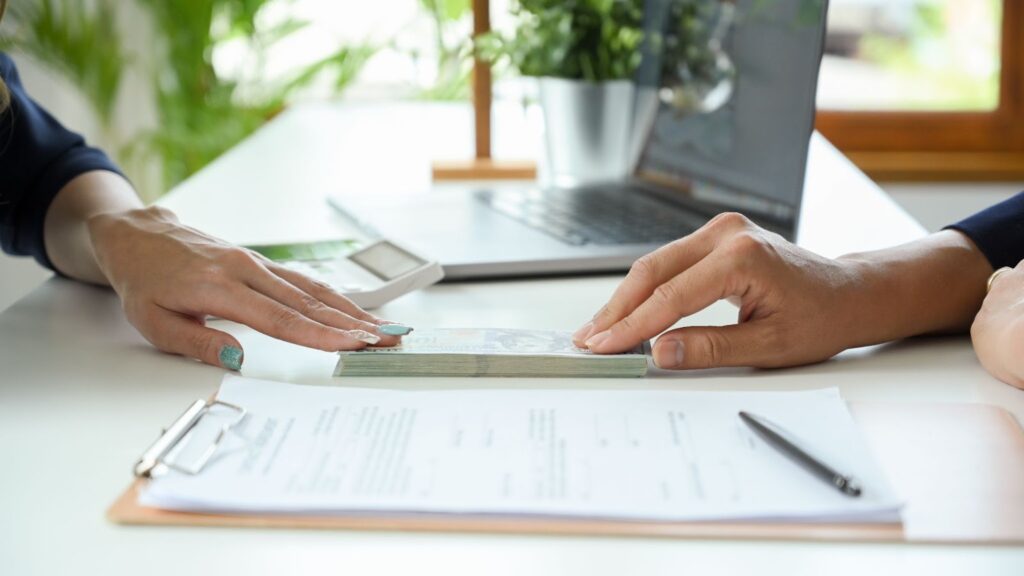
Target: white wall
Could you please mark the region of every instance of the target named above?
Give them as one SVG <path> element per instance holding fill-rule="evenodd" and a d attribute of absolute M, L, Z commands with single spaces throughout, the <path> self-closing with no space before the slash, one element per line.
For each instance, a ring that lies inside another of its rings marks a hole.
<path fill-rule="evenodd" d="M 987 207 L 1006 199 L 1024 190 L 1024 182 L 1018 183 L 971 183 L 883 184 L 883 188 L 905 209 L 921 222 L 929 231 L 936 231 L 947 225 Z"/>

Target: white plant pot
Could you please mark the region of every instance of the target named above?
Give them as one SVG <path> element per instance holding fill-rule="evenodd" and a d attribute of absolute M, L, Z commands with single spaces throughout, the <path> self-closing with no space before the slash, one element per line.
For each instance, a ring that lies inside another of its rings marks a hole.
<path fill-rule="evenodd" d="M 539 81 L 539 92 L 544 121 L 544 142 L 548 184 L 565 187 L 591 182 L 625 177 L 629 169 L 631 129 L 635 88 L 632 81 L 620 80 L 597 83 L 548 77 L 541 77 Z"/>

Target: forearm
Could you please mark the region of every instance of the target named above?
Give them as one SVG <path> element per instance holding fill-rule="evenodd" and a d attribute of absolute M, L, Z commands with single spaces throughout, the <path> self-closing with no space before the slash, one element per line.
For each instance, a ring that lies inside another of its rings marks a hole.
<path fill-rule="evenodd" d="M 921 334 L 967 331 L 985 298 L 986 280 L 993 271 L 985 257 L 969 238 L 959 232 L 946 230 L 918 241 L 885 250 L 844 256 L 840 260 L 851 264 L 861 271 L 862 289 L 857 291 L 854 305 L 849 308 L 860 320 L 849 325 L 856 327 L 854 333 L 849 335 L 851 347 L 878 343 Z"/>
<path fill-rule="evenodd" d="M 110 283 L 99 267 L 88 229 L 88 222 L 94 217 L 104 214 L 141 208 L 142 204 L 131 185 L 120 175 L 107 171 L 93 171 L 79 175 L 62 188 L 48 209 L 44 223 L 44 235 L 47 255 L 58 271 L 72 278 L 105 286 Z"/>

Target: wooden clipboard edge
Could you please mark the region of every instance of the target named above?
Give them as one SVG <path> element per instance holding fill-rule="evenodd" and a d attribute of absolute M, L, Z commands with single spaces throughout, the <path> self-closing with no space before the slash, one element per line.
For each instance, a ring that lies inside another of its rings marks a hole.
<path fill-rule="evenodd" d="M 893 457 L 898 456 L 904 463 L 923 458 L 922 451 L 929 453 L 937 465 L 923 464 L 928 473 L 925 478 L 917 478 L 912 487 L 902 486 L 902 493 L 908 494 L 927 483 L 942 485 L 947 478 L 959 478 L 957 494 L 929 492 L 928 486 L 915 498 L 908 498 L 902 514 L 906 542 L 929 544 L 997 545 L 1018 546 L 1024 544 L 1024 427 L 1010 411 L 1001 406 L 983 403 L 939 402 L 908 403 L 894 402 L 850 402 L 849 407 L 871 449 L 884 467 L 894 465 Z M 988 474 L 973 473 L 967 477 L 960 475 L 974 464 L 980 464 Z M 884 445 L 906 444 L 909 439 L 915 446 L 909 450 L 887 450 Z M 878 433 L 882 431 L 891 433 L 898 423 L 900 430 L 898 439 Z M 987 515 L 979 515 L 977 511 L 987 505 Z M 978 454 L 987 454 L 987 460 L 977 461 Z M 889 470 L 890 481 L 894 480 L 894 470 Z M 985 439 L 985 444 L 976 443 L 977 439 Z M 937 509 L 942 511 L 938 518 L 934 513 Z M 967 508 L 974 511 L 965 515 Z M 887 425 L 877 425 L 887 420 Z"/>
<path fill-rule="evenodd" d="M 129 525 L 295 529 L 512 534 L 541 535 L 646 537 L 716 540 L 722 539 L 854 542 L 900 542 L 904 540 L 902 526 L 898 524 L 874 523 L 854 524 L 788 523 L 646 522 L 556 518 L 504 518 L 451 515 L 296 516 L 288 515 L 256 516 L 181 512 L 143 507 L 138 504 L 138 495 L 146 480 L 137 480 L 107 509 L 107 519 L 116 524 Z"/>

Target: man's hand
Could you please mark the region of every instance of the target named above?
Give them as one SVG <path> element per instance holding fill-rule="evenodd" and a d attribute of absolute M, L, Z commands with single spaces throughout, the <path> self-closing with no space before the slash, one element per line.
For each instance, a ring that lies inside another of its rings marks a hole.
<path fill-rule="evenodd" d="M 622 352 L 661 333 L 681 319 L 725 298 L 739 306 L 738 324 L 721 327 L 685 327 L 661 334 L 653 349 L 655 362 L 662 368 L 682 369 L 733 366 L 778 367 L 822 361 L 849 347 L 872 344 L 923 333 L 966 329 L 984 296 L 984 279 L 991 271 L 982 253 L 960 232 L 946 231 L 891 249 L 830 259 L 814 254 L 760 228 L 739 214 L 728 213 L 717 216 L 696 232 L 639 259 L 605 306 L 573 336 L 576 344 L 598 353 Z"/>
<path fill-rule="evenodd" d="M 625 351 L 671 327 L 679 319 L 697 312 L 721 299 L 729 299 L 739 306 L 739 324 L 725 327 L 688 327 L 670 331 L 658 338 L 653 350 L 657 366 L 664 368 L 703 368 L 725 366 L 748 366 L 769 367 L 808 363 L 826 359 L 844 349 L 850 341 L 844 337 L 857 317 L 849 312 L 849 299 L 861 282 L 855 270 L 792 245 L 779 236 L 758 227 L 737 213 L 720 214 L 698 231 L 639 259 L 603 309 L 574 336 L 576 343 L 601 354 Z"/>
<path fill-rule="evenodd" d="M 1013 269 L 999 275 L 992 283 L 992 287 L 971 327 L 971 335 L 974 348 L 982 364 L 992 375 L 1009 384 L 1024 389 L 1024 260 Z"/>

